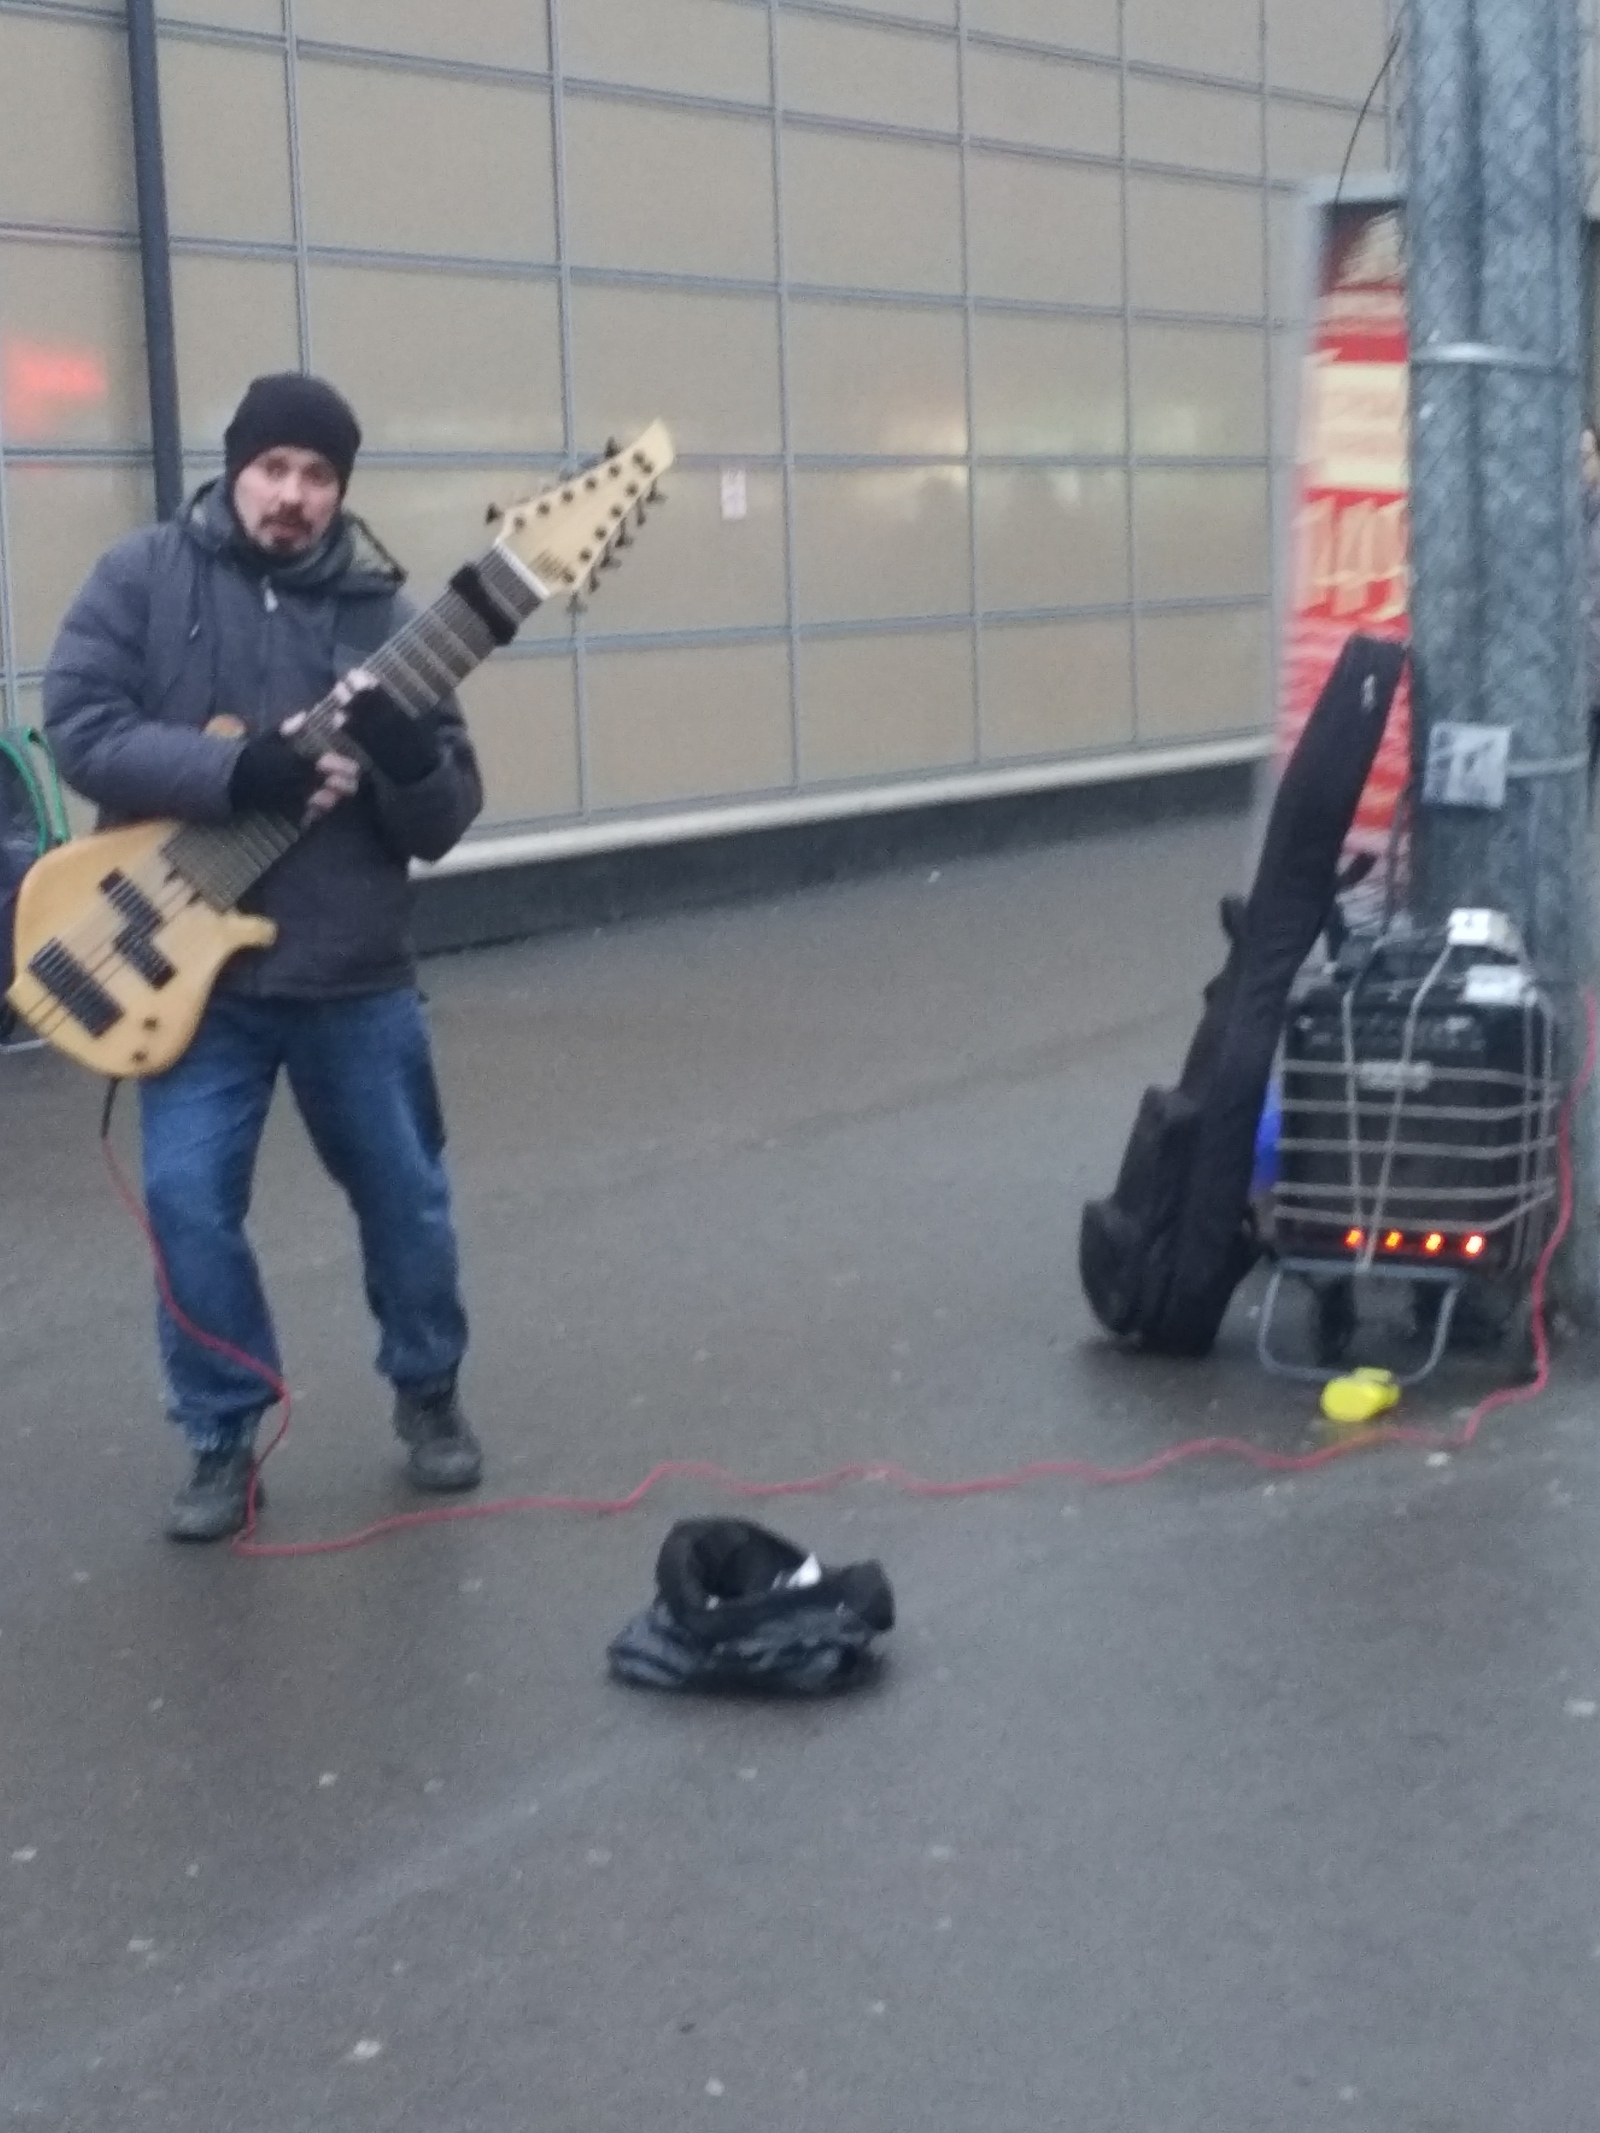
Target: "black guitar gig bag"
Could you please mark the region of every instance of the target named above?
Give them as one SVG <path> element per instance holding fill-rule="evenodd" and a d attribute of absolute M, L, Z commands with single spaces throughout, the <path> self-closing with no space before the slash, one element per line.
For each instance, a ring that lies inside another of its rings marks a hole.
<path fill-rule="evenodd" d="M 1257 1131 L 1293 979 L 1331 916 L 1340 878 L 1341 853 L 1377 751 L 1405 662 L 1405 645 L 1356 634 L 1340 653 L 1279 782 L 1249 898 L 1227 898 L 1221 911 L 1229 948 L 1224 967 L 1205 989 L 1203 1014 L 1175 1088 L 1145 1091 L 1111 1196 L 1085 1204 L 1080 1227 L 1080 1273 L 1086 1298 L 1106 1330 L 1154 1353 L 1196 1357 L 1210 1352 L 1232 1293 L 1259 1254 L 1249 1199 Z"/>

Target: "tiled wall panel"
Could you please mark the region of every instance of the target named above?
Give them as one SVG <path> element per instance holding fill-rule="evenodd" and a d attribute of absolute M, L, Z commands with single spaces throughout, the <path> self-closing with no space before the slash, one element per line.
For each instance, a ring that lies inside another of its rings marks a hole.
<path fill-rule="evenodd" d="M 1322 11 L 1281 0 L 549 0 L 159 0 L 184 449 L 195 480 L 215 474 L 225 419 L 252 373 L 306 362 L 351 393 L 368 440 L 352 495 L 428 596 L 480 539 L 483 513 L 658 413 L 674 426 L 682 458 L 671 504 L 584 620 L 544 616 L 466 691 L 489 778 L 488 828 L 548 825 L 1250 735 L 1266 720 L 1274 452 L 1285 448 L 1295 182 L 1341 161 L 1390 35 L 1385 0 Z M 62 606 L 100 546 L 150 509 L 149 442 L 120 11 L 0 0 L 0 636 L 6 716 L 28 716 Z M 1354 143 L 1352 169 L 1382 167 L 1390 147 L 1382 93 Z"/>

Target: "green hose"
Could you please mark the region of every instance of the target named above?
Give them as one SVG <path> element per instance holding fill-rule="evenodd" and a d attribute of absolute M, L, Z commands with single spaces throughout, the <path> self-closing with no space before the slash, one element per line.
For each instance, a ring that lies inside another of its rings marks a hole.
<path fill-rule="evenodd" d="M 17 728 L 0 733 L 0 755 L 15 773 L 31 807 L 34 819 L 37 851 L 40 856 L 58 844 L 66 842 L 71 835 L 59 773 L 42 734 L 35 728 Z"/>

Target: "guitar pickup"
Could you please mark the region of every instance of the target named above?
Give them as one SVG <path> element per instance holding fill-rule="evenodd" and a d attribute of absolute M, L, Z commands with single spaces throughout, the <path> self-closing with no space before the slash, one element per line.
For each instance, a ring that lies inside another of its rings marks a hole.
<path fill-rule="evenodd" d="M 113 946 L 126 963 L 154 990 L 162 988 L 176 976 L 176 968 L 155 946 L 147 935 L 130 927 L 116 938 Z"/>
<path fill-rule="evenodd" d="M 127 922 L 129 931 L 150 937 L 159 929 L 164 921 L 160 910 L 141 889 L 119 870 L 112 870 L 99 883 L 100 891 Z"/>
<path fill-rule="evenodd" d="M 33 956 L 27 967 L 30 974 L 72 1019 L 78 1022 L 94 1038 L 103 1036 L 122 1019 L 124 1010 L 87 969 L 59 942 L 50 942 Z"/>
<path fill-rule="evenodd" d="M 153 937 L 163 923 L 162 914 L 150 898 L 119 870 L 112 870 L 99 884 L 102 895 L 128 923 L 113 943 L 116 952 L 153 989 L 161 989 L 177 975 L 175 967 L 154 945 Z"/>

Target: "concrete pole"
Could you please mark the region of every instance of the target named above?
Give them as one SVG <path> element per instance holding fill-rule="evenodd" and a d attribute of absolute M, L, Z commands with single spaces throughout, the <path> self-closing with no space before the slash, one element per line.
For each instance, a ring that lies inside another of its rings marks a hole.
<path fill-rule="evenodd" d="M 1440 721 L 1507 729 L 1508 769 L 1503 807 L 1417 806 L 1413 899 L 1420 918 L 1435 922 L 1458 904 L 1488 904 L 1511 915 L 1562 1008 L 1569 1071 L 1581 1054 L 1591 943 L 1582 618 L 1585 544 L 1580 495 L 1582 216 L 1576 0 L 1406 0 L 1407 281 L 1411 344 L 1413 632 L 1418 777 Z M 1569 1312 L 1592 1323 L 1600 1296 L 1592 1106 L 1579 1131 L 1577 1212 L 1560 1288 Z"/>

